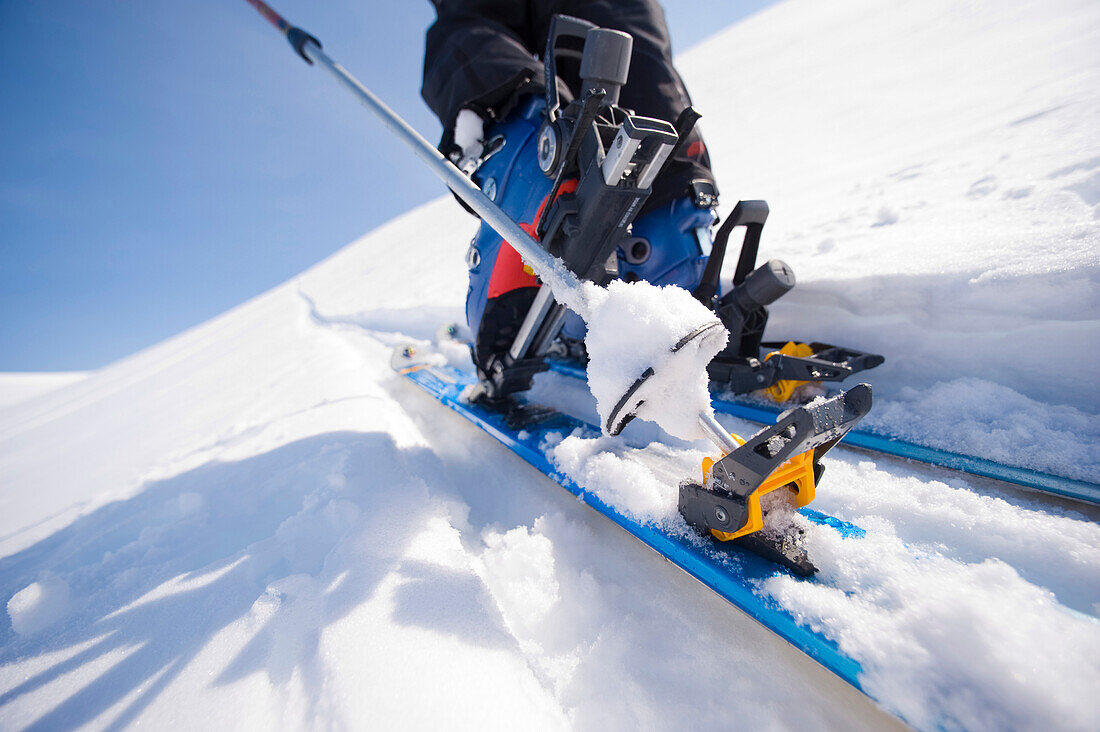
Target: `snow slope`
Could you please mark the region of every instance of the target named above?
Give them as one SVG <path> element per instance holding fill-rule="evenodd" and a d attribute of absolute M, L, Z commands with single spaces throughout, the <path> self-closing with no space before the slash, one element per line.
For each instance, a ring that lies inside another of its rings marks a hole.
<path fill-rule="evenodd" d="M 10 623 L 0 625 L 0 724 L 6 728 L 147 725 L 238 727 L 413 726 L 667 729 L 685 725 L 835 728 L 890 727 L 895 720 L 527 468 L 514 457 L 389 373 L 389 348 L 407 337 L 429 338 L 440 322 L 463 317 L 464 247 L 476 224 L 445 197 L 374 231 L 291 282 L 173 339 L 41 396 L 0 408 L 0 587 Z M 728 208 L 738 196 L 770 199 L 763 254 L 789 260 L 802 279 L 774 317 L 775 335 L 803 333 L 889 354 L 889 364 L 873 377 L 882 421 L 953 443 L 1058 445 L 1026 459 L 1095 471 L 1100 405 L 1096 361 L 1100 63 L 1100 17 L 1094 3 L 791 1 L 754 16 L 687 53 L 680 63 L 704 119 Z M 761 588 L 862 661 L 865 687 L 888 709 L 918 727 L 1089 729 L 1100 721 L 1100 527 L 1095 510 L 895 461 L 835 450 L 815 506 L 867 528 L 864 540 L 842 542 L 827 530 L 810 532 L 825 584 L 777 577 Z M 639 450 L 659 433 L 638 423 L 619 441 L 566 437 L 552 449 L 562 468 L 600 483 L 618 504 L 666 521 L 676 481 L 697 469 L 703 446 L 671 440 Z M 542 379 L 536 391 L 590 415 L 591 399 L 574 385 Z M 1011 406 L 1020 419 L 1005 422 L 988 401 Z"/>
<path fill-rule="evenodd" d="M 40 395 L 52 390 L 83 379 L 88 373 L 84 372 L 43 372 L 39 373 L 15 372 L 0 373 L 0 409 L 11 405 Z"/>

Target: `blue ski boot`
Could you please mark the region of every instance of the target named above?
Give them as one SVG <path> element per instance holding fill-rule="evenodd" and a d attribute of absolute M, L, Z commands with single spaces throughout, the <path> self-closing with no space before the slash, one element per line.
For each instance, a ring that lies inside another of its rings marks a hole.
<path fill-rule="evenodd" d="M 528 389 L 534 374 L 546 369 L 544 356 L 548 354 L 583 360 L 584 321 L 569 310 L 559 314 L 554 333 L 531 358 L 512 357 L 507 364 L 505 357 L 514 347 L 542 285 L 510 245 L 483 223 L 466 252 L 470 278 L 466 304 L 467 322 L 474 337 L 473 357 L 483 383 L 493 384 L 490 393 L 499 396 Z M 648 281 L 658 285 L 675 284 L 692 291 L 699 284 L 711 245 L 710 229 L 717 220 L 715 188 L 709 181 L 697 181 L 697 193 L 652 207 L 624 230 L 613 246 L 613 258 L 595 262 L 586 274 L 603 285 L 612 278 Z M 580 180 L 567 177 L 558 186 L 540 167 L 540 134 L 544 129 L 546 102 L 539 98 L 527 98 L 506 121 L 488 125 L 481 146 L 484 151 L 471 177 L 498 205 L 532 235 L 543 239 L 549 210 L 568 211 L 563 218 L 577 214 Z M 567 220 L 563 229 L 578 225 Z"/>

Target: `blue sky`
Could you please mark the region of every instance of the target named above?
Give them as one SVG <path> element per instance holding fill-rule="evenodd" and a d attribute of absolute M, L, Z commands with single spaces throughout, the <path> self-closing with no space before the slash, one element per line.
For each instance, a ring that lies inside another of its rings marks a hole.
<path fill-rule="evenodd" d="M 208 319 L 285 280 L 393 216 L 440 195 L 443 187 L 332 81 L 296 58 L 278 35 L 242 0 L 191 0 L 172 2 L 53 0 L 49 2 L 0 2 L 0 25 L 6 32 L 0 48 L 0 94 L 6 110 L 0 117 L 0 371 L 76 370 L 100 367 Z M 322 39 L 325 49 L 430 139 L 437 139 L 440 125 L 419 98 L 423 34 L 435 15 L 427 0 L 399 2 L 276 0 L 275 9 Z M 766 0 L 666 0 L 665 5 L 675 49 L 683 49 L 770 3 Z"/>

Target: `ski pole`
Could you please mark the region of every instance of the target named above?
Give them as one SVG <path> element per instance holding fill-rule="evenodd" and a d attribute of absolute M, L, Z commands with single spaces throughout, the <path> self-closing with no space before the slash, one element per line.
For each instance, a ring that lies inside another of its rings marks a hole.
<path fill-rule="evenodd" d="M 316 64 L 327 71 L 383 122 L 386 127 L 408 145 L 417 156 L 453 191 L 522 256 L 525 261 L 561 300 L 575 309 L 584 308 L 579 279 L 496 205 L 475 183 L 448 160 L 430 143 L 352 75 L 322 51 L 321 43 L 313 36 L 288 22 L 262 0 L 245 0 L 286 37 L 293 49 L 309 64 Z"/>

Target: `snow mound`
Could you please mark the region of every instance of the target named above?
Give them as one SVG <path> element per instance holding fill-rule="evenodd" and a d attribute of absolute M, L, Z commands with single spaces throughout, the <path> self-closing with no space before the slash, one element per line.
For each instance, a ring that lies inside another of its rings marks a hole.
<path fill-rule="evenodd" d="M 891 400 L 881 400 L 863 422 L 864 427 L 942 449 L 981 457 L 1003 463 L 1100 483 L 1100 453 L 1095 446 L 1100 443 L 1100 417 L 1070 406 L 1049 405 L 1027 397 L 1007 387 L 977 378 L 965 378 L 939 383 L 925 389 L 905 387 Z"/>
<path fill-rule="evenodd" d="M 503 534 L 493 531 L 487 532 L 484 537 L 486 548 L 481 555 L 481 577 L 494 596 L 506 623 L 522 636 L 536 630 L 560 601 L 560 588 L 555 574 L 554 545 L 546 536 L 525 526 L 519 526 Z"/>
<path fill-rule="evenodd" d="M 47 572 L 42 578 L 17 592 L 7 603 L 7 610 L 13 630 L 21 636 L 32 636 L 56 623 L 68 613 L 70 605 L 70 592 L 68 584 L 58 576 Z"/>
<path fill-rule="evenodd" d="M 609 417 L 634 383 L 650 368 L 653 372 L 638 394 L 645 399 L 636 413 L 638 417 L 655 422 L 670 434 L 687 440 L 705 436 L 698 426 L 698 414 L 712 412 L 706 369 L 708 363 L 726 344 L 729 336 L 714 314 L 682 288 L 671 286 L 659 287 L 641 282 L 612 281 L 606 291 L 589 292 L 590 314 L 585 342 L 590 360 L 588 367 L 589 386 L 596 400 L 601 426 L 606 430 Z M 711 325 L 718 325 L 705 335 L 682 343 L 685 337 Z"/>

